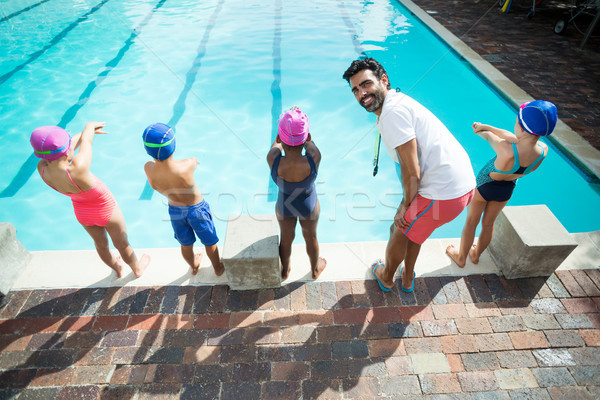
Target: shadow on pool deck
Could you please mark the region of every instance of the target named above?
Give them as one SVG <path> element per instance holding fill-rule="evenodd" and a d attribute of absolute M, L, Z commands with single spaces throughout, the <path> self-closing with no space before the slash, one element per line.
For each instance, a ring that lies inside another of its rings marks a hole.
<path fill-rule="evenodd" d="M 600 269 L 560 271 L 550 277 L 509 280 L 495 274 L 448 277 L 416 278 L 414 294 L 395 291 L 383 294 L 375 281 L 297 282 L 275 289 L 231 291 L 225 285 L 197 286 L 127 287 L 18 291 L 10 293 L 7 305 L 0 312 L 0 398 L 91 398 L 143 399 L 148 398 L 296 399 L 301 398 L 398 398 L 399 394 L 423 398 L 438 392 L 504 398 L 529 395 L 535 398 L 599 398 L 600 389 Z"/>

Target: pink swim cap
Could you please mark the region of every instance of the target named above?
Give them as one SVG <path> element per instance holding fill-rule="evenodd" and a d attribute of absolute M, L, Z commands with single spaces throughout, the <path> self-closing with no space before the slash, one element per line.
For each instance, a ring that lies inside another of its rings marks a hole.
<path fill-rule="evenodd" d="M 290 146 L 298 146 L 303 144 L 307 139 L 309 132 L 309 123 L 308 116 L 300 110 L 296 108 L 288 111 L 280 117 L 278 129 L 278 134 L 282 142 Z"/>
<path fill-rule="evenodd" d="M 71 137 L 67 131 L 57 126 L 42 126 L 33 131 L 30 138 L 30 142 L 34 150 L 34 154 L 39 158 L 42 158 L 51 161 L 57 160 L 67 154 L 70 148 Z"/>

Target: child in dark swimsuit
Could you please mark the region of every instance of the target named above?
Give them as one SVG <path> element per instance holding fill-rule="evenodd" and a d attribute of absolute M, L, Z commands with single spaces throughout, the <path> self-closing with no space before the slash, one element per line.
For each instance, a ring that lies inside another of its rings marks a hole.
<path fill-rule="evenodd" d="M 314 183 L 316 178 L 321 155 L 318 149 L 312 140 L 309 131 L 309 123 L 307 115 L 298 108 L 294 107 L 280 117 L 278 135 L 267 156 L 267 161 L 271 170 L 271 175 L 279 189 L 276 210 L 276 215 L 280 226 L 281 234 L 279 252 L 282 265 L 282 279 L 289 278 L 291 249 L 295 234 L 296 223 L 299 219 L 306 245 L 306 249 L 310 260 L 313 279 L 317 279 L 326 266 L 326 260 L 320 257 L 316 231 L 320 210 Z M 302 155 L 302 148 L 306 149 L 306 156 Z M 281 155 L 284 150 L 286 155 Z"/>
<path fill-rule="evenodd" d="M 150 256 L 144 255 L 138 260 L 128 241 L 124 217 L 115 199 L 104 183 L 90 172 L 92 156 L 92 143 L 95 134 L 106 134 L 103 129 L 105 122 L 89 122 L 82 132 L 72 137 L 62 128 L 55 126 L 44 126 L 33 131 L 30 140 L 35 155 L 41 159 L 37 168 L 43 181 L 53 189 L 71 198 L 77 220 L 94 240 L 96 249 L 102 261 L 115 271 L 119 279 L 123 273 L 123 261 L 130 266 L 136 277 L 140 277 L 150 263 Z M 121 256 L 117 258 L 111 254 L 107 237 L 107 232 Z M 78 147 L 78 153 L 73 155 Z"/>
<path fill-rule="evenodd" d="M 467 254 L 476 265 L 480 256 L 489 244 L 492 238 L 495 219 L 511 197 L 518 179 L 537 169 L 547 155 L 548 147 L 543 143 L 539 142 L 539 137 L 551 135 L 557 121 L 557 110 L 555 105 L 547 101 L 537 100 L 521 105 L 514 129 L 515 133 L 475 122 L 473 126 L 474 133 L 487 140 L 496 154 L 481 170 L 477 177 L 477 187 L 474 198 L 469 206 L 467 218 L 461 237 L 460 249 L 456 249 L 454 245 L 448 245 L 446 252 L 459 267 L 465 267 Z M 482 228 L 477 245 L 473 245 L 475 231 L 483 213 Z"/>

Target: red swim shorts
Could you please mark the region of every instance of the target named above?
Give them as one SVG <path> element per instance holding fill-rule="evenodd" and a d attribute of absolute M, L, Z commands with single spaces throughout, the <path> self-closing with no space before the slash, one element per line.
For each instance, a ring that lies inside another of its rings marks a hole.
<path fill-rule="evenodd" d="M 405 219 L 410 225 L 409 227 L 400 229 L 410 240 L 416 243 L 421 244 L 432 234 L 435 229 L 455 219 L 468 205 L 471 201 L 474 195 L 474 189 L 468 193 L 458 198 L 447 200 L 436 200 L 428 199 L 418 195 L 413 200 L 405 214 Z"/>

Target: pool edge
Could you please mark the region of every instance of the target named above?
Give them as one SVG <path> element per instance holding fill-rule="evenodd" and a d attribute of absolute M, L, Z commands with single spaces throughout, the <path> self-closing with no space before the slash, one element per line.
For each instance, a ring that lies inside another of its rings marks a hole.
<path fill-rule="evenodd" d="M 508 101 L 516 108 L 521 104 L 535 99 L 517 85 L 460 39 L 422 9 L 410 0 L 396 0 L 420 20 L 435 34 L 460 56 Z M 559 119 L 553 134 L 549 138 L 555 145 L 585 173 L 589 174 L 596 180 L 600 180 L 600 151 L 594 147 L 565 123 Z"/>

